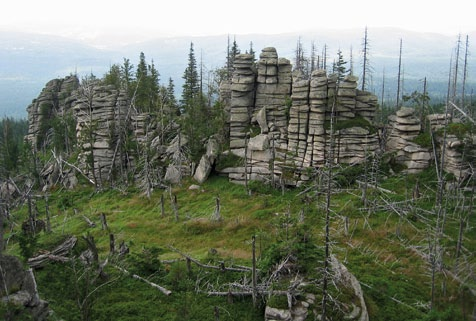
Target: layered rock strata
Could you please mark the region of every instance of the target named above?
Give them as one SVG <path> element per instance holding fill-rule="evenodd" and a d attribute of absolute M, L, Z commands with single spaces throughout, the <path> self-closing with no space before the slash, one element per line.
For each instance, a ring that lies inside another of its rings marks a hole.
<path fill-rule="evenodd" d="M 76 127 L 77 139 L 82 151 L 79 156 L 80 162 L 80 167 L 86 169 L 86 173 L 101 181 L 106 181 L 110 179 L 116 168 L 122 164 L 123 160 L 118 152 L 121 143 L 120 138 L 123 132 L 127 127 L 128 107 L 126 94 L 115 89 L 111 86 L 93 86 L 87 96 L 78 92 L 77 99 L 72 107 L 76 121 Z M 94 169 L 95 173 L 90 172 Z"/>
<path fill-rule="evenodd" d="M 74 103 L 76 98 L 73 93 L 79 86 L 79 79 L 75 76 L 70 76 L 60 79 L 54 79 L 48 82 L 42 90 L 38 97 L 27 107 L 28 119 L 28 133 L 25 138 L 33 147 L 38 149 L 42 147 L 37 145 L 43 144 L 46 139 L 48 129 L 47 124 L 52 118 L 57 116 L 62 117 L 71 110 L 71 107 Z"/>
<path fill-rule="evenodd" d="M 230 151 L 243 159 L 243 165 L 223 170 L 233 181 L 241 183 L 256 179 L 293 185 L 298 185 L 307 180 L 306 169 L 321 166 L 326 162 L 331 139 L 329 126 L 331 118 L 342 126 L 333 130 L 335 141 L 333 152 L 334 157 L 332 161 L 351 164 L 361 162 L 379 147 L 378 136 L 372 125 L 377 107 L 377 97 L 369 93 L 357 89 L 357 76 L 348 76 L 339 82 L 337 75 L 327 75 L 326 70 L 315 70 L 308 79 L 298 72 L 292 72 L 292 66 L 288 59 L 278 57 L 275 47 L 263 48 L 255 69 L 251 55 L 239 55 L 235 61 L 231 86 L 231 95 L 226 95 L 226 91 L 222 91 L 223 97 L 230 97 Z M 363 120 L 356 125 L 352 122 L 357 119 Z"/>
<path fill-rule="evenodd" d="M 388 117 L 389 122 L 387 132 L 388 132 L 386 149 L 390 152 L 394 152 L 396 161 L 405 166 L 408 173 L 417 173 L 427 168 L 434 156 L 432 152 L 431 148 L 421 146 L 414 141 L 420 133 L 422 128 L 420 120 L 417 115 L 414 108 L 405 107 L 401 107 L 395 114 Z"/>

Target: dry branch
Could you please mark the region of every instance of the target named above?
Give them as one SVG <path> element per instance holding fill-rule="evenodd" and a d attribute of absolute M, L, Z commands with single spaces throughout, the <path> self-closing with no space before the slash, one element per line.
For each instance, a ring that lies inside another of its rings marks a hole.
<path fill-rule="evenodd" d="M 44 266 L 48 261 L 65 262 L 70 261 L 66 256 L 75 245 L 77 241 L 76 237 L 72 236 L 60 245 L 50 252 L 45 253 L 28 259 L 27 264 L 32 268 L 38 268 Z"/>
<path fill-rule="evenodd" d="M 82 215 L 83 219 L 85 220 L 89 227 L 94 227 L 97 225 L 87 217 L 84 215 Z"/>
<path fill-rule="evenodd" d="M 144 278 L 138 275 L 134 274 L 131 275 L 131 273 L 125 269 L 118 266 L 114 266 L 115 268 L 119 270 L 125 274 L 133 276 L 132 277 L 132 278 L 140 280 L 157 289 L 163 293 L 164 294 L 168 296 L 173 293 L 171 291 L 163 287 Z"/>
<path fill-rule="evenodd" d="M 250 272 L 252 268 L 243 268 L 225 267 L 223 263 L 220 266 L 216 266 L 204 264 L 175 248 L 171 246 L 169 246 L 170 249 L 175 252 L 179 254 L 191 262 L 195 263 L 198 266 L 202 268 L 210 269 L 214 269 L 222 271 L 237 272 Z"/>

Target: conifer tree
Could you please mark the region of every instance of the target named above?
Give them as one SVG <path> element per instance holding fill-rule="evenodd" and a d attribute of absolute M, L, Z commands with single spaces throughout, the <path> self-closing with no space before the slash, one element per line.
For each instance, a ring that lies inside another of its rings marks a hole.
<path fill-rule="evenodd" d="M 133 95 L 131 84 L 134 80 L 134 71 L 133 73 L 134 66 L 131 64 L 129 59 L 124 58 L 123 64 L 120 68 L 121 76 L 121 85 L 125 90 L 128 94 L 131 99 Z"/>
<path fill-rule="evenodd" d="M 121 89 L 121 82 L 122 84 L 121 77 L 121 67 L 117 64 L 113 64 L 105 75 L 103 79 L 103 82 L 107 85 L 111 85 L 115 87 L 113 88 L 120 89 Z"/>
<path fill-rule="evenodd" d="M 188 58 L 188 64 L 185 70 L 183 75 L 184 83 L 182 87 L 182 95 L 181 104 L 184 112 L 187 112 L 187 107 L 190 107 L 191 103 L 198 97 L 200 88 L 198 71 L 197 66 L 193 45 L 191 42 Z"/>
<path fill-rule="evenodd" d="M 346 66 L 347 62 L 344 60 L 343 55 L 341 50 L 339 48 L 337 55 L 338 55 L 337 60 L 338 61 L 334 63 L 333 68 L 333 72 L 337 74 L 338 76 L 338 80 L 341 81 L 343 80 L 345 75 L 348 71 L 346 68 Z"/>
<path fill-rule="evenodd" d="M 136 107 L 140 110 L 144 108 L 147 104 L 148 97 L 147 90 L 147 80 L 148 74 L 147 65 L 145 60 L 145 56 L 143 52 L 140 53 L 139 61 L 136 72 L 136 89 L 135 101 Z"/>
<path fill-rule="evenodd" d="M 249 51 L 248 53 L 253 56 L 253 62 L 255 59 L 256 51 L 255 53 L 253 46 L 253 42 L 250 42 L 250 46 Z"/>
<path fill-rule="evenodd" d="M 187 136 L 189 143 L 189 147 L 192 159 L 198 161 L 203 148 L 203 140 L 208 134 L 209 110 L 206 105 L 203 93 L 199 91 L 201 87 L 193 45 L 191 42 L 188 58 L 188 65 L 183 76 L 184 81 L 181 102 L 181 110 L 183 114 L 182 121 L 182 132 Z"/>

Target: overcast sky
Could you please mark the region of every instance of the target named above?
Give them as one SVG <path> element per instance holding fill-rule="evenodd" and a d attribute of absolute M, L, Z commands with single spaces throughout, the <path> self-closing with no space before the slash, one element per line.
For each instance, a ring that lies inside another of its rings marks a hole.
<path fill-rule="evenodd" d="M 464 34 L 476 30 L 475 12 L 468 7 L 470 0 L 453 0 L 444 2 L 439 0 L 400 0 L 396 1 L 374 0 L 350 0 L 298 1 L 239 0 L 235 1 L 217 0 L 168 0 L 164 1 L 136 0 L 131 1 L 121 0 L 110 1 L 92 0 L 69 1 L 63 0 L 7 0 L 2 3 L 0 13 L 0 30 L 12 30 L 47 33 L 86 39 L 93 38 L 98 35 L 111 34 L 128 36 L 138 34 L 148 37 L 185 35 L 192 36 L 228 34 L 270 33 L 297 32 L 305 30 L 328 28 L 332 29 L 351 28 L 399 27 L 404 29 L 442 33 L 450 35 Z"/>

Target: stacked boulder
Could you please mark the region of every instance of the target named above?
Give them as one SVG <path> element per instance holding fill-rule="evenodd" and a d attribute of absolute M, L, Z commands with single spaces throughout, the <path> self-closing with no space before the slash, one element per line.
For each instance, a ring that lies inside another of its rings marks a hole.
<path fill-rule="evenodd" d="M 78 142 L 80 144 L 82 152 L 79 156 L 80 162 L 80 168 L 83 168 L 88 175 L 102 181 L 106 181 L 110 179 L 112 174 L 117 167 L 121 165 L 122 160 L 118 154 L 118 144 L 121 143 L 119 139 L 126 127 L 127 109 L 127 95 L 111 86 L 107 86 L 97 85 L 92 88 L 89 96 L 78 94 L 73 109 L 77 124 L 76 130 Z M 94 176 L 91 171 L 93 167 L 95 171 Z M 94 160 L 94 164 L 91 164 L 91 160 Z"/>
<path fill-rule="evenodd" d="M 275 145 L 286 150 L 287 138 L 287 133 L 286 129 L 287 123 L 287 113 L 286 100 L 290 97 L 291 93 L 292 75 L 291 77 L 292 66 L 289 60 L 284 58 L 279 58 L 275 48 L 271 47 L 267 47 L 262 50 L 258 64 L 257 73 L 258 71 L 256 94 L 256 98 L 254 106 L 254 115 L 260 112 L 262 121 L 259 123 L 262 133 L 269 133 L 270 138 L 275 140 Z"/>
<path fill-rule="evenodd" d="M 334 158 L 336 163 L 347 164 L 356 164 L 365 162 L 368 156 L 375 155 L 375 154 L 379 148 L 379 137 L 376 133 L 366 128 L 358 126 L 354 126 L 336 131 L 335 136 L 335 145 Z"/>
<path fill-rule="evenodd" d="M 338 84 L 336 75 L 327 75 L 325 70 L 316 70 L 312 72 L 310 80 L 303 79 L 299 72 L 294 77 L 292 100 L 288 129 L 288 155 L 292 155 L 295 168 L 301 172 L 296 184 L 309 178 L 303 174 L 303 169 L 321 166 L 325 163 L 330 144 L 330 120 L 334 111 L 334 123 L 343 125 L 341 130 L 334 130 L 333 137 L 334 141 L 333 158 L 334 162 L 350 164 L 363 162 L 367 156 L 374 153 L 379 147 L 379 138 L 375 131 L 370 131 L 368 127 L 372 127 L 371 118 L 373 121 L 377 105 L 377 99 L 375 95 L 357 90 L 357 78 L 353 76 L 347 76 Z M 354 119 L 360 117 L 366 118 L 369 125 L 365 128 L 357 126 L 351 124 L 347 126 L 346 122 Z M 357 111 L 357 96 L 363 102 Z"/>
<path fill-rule="evenodd" d="M 253 55 L 247 54 L 240 54 L 236 56 L 233 65 L 234 69 L 231 86 L 229 86 L 231 91 L 230 106 L 230 148 L 244 148 L 246 139 L 247 132 L 249 127 L 255 99 L 255 84 L 256 74 L 253 59 L 254 59 Z M 224 94 L 223 89 L 221 94 Z"/>
<path fill-rule="evenodd" d="M 227 173 L 232 181 L 242 183 L 249 179 L 275 179 L 275 174 L 279 174 L 281 162 L 287 149 L 287 112 L 286 101 L 291 94 L 291 65 L 289 60 L 277 56 L 276 48 L 263 48 L 256 68 L 253 60 L 255 56 L 247 54 L 239 54 L 234 61 L 234 70 L 230 87 L 231 92 L 230 105 L 230 152 L 244 159 L 243 166 L 224 169 L 223 173 Z M 223 100 L 227 102 L 227 94 L 223 92 Z M 228 87 L 223 85 L 222 91 Z"/>
<path fill-rule="evenodd" d="M 326 143 L 327 139 L 325 133 L 325 126 L 326 118 L 329 90 L 328 85 L 334 86 L 334 78 L 330 77 L 330 82 L 324 69 L 314 71 L 311 75 L 309 98 L 310 107 L 309 122 L 309 134 L 307 138 L 308 147 L 306 151 L 304 166 L 307 167 L 316 167 L 325 163 L 326 147 Z M 334 94 L 334 90 L 331 86 L 331 94 Z"/>
<path fill-rule="evenodd" d="M 452 118 L 450 114 L 431 114 L 427 116 L 427 120 L 429 123 L 431 130 L 435 132 L 436 131 L 443 128 L 447 123 L 451 123 L 452 122 Z"/>
<path fill-rule="evenodd" d="M 305 157 L 308 146 L 308 136 L 310 124 L 309 87 L 309 80 L 303 79 L 301 73 L 296 73 L 294 76 L 291 100 L 292 98 L 292 104 L 289 111 L 289 120 L 287 129 L 288 133 L 288 150 L 291 156 L 294 155 L 293 160 L 296 164 L 301 165 L 306 161 Z"/>
<path fill-rule="evenodd" d="M 66 113 L 70 111 L 71 107 L 75 100 L 75 96 L 72 95 L 73 91 L 79 87 L 79 79 L 75 76 L 69 76 L 61 79 L 54 79 L 48 82 L 42 90 L 38 97 L 27 107 L 28 119 L 28 133 L 25 138 L 34 148 L 40 147 L 37 145 L 44 142 L 38 140 L 46 139 L 46 131 L 49 129 L 46 123 L 56 116 L 60 116 L 64 118 Z"/>
<path fill-rule="evenodd" d="M 5 309 L 4 320 L 34 320 L 39 321 L 48 320 L 52 311 L 48 308 L 48 302 L 41 299 L 38 292 L 35 278 L 32 269 L 25 270 L 22 263 L 19 259 L 13 256 L 8 256 L 0 254 L 0 265 L 2 273 L 0 273 L 0 296 L 1 304 L 8 304 L 12 307 Z"/>
<path fill-rule="evenodd" d="M 355 98 L 356 100 L 355 108 L 355 112 L 356 116 L 362 117 L 368 121 L 372 123 L 375 121 L 375 116 L 377 111 L 378 101 L 377 97 L 369 92 L 363 91 L 357 89 Z"/>
<path fill-rule="evenodd" d="M 441 145 L 442 153 L 444 153 L 444 168 L 445 172 L 453 174 L 459 181 L 467 177 L 471 174 L 471 169 L 468 162 L 464 160 L 464 156 L 469 156 L 467 155 L 463 155 L 466 151 L 466 154 L 473 152 L 471 148 L 463 152 L 463 148 L 466 143 L 460 138 L 455 135 L 447 135 L 446 140 L 446 144 L 443 149 L 443 139 L 439 138 Z"/>
<path fill-rule="evenodd" d="M 333 113 L 335 122 L 344 122 L 338 131 L 334 129 L 333 138 L 337 139 L 333 152 L 334 162 L 351 163 L 361 162 L 371 153 L 377 150 L 379 146 L 377 131 L 370 131 L 377 107 L 377 96 L 357 89 L 357 77 L 348 74 L 341 82 L 336 74 L 328 75 L 326 70 L 314 70 L 309 80 L 299 71 L 292 72 L 292 66 L 287 58 L 279 58 L 275 48 L 269 47 L 263 49 L 257 62 L 256 83 L 254 83 L 252 61 L 250 55 L 238 55 L 234 63 L 235 67 L 231 83 L 230 114 L 230 152 L 243 159 L 244 166 L 239 166 L 222 170 L 233 181 L 243 182 L 245 179 L 276 180 L 288 185 L 299 185 L 308 180 L 307 168 L 322 166 L 326 161 L 331 138 L 328 126 Z M 368 125 L 364 128 L 346 122 L 357 117 L 366 118 Z M 222 92 L 224 102 L 229 96 Z"/>
<path fill-rule="evenodd" d="M 408 173 L 417 173 L 427 168 L 433 158 L 430 148 L 421 146 L 413 141 L 420 133 L 421 129 L 421 123 L 415 112 L 415 108 L 401 107 L 395 114 L 388 117 L 389 123 L 388 128 L 387 151 L 394 152 L 396 153 L 395 158 L 397 162 L 405 166 Z"/>
<path fill-rule="evenodd" d="M 358 77 L 351 75 L 347 75 L 343 80 L 339 82 L 337 92 L 336 106 L 335 107 L 336 121 L 342 120 L 346 120 L 355 118 L 355 111 L 357 91 L 357 83 Z M 329 100 L 329 105 L 332 105 L 334 103 L 332 99 Z M 334 78 L 329 77 L 331 78 L 334 84 Z M 329 108 L 332 110 L 332 107 Z"/>

